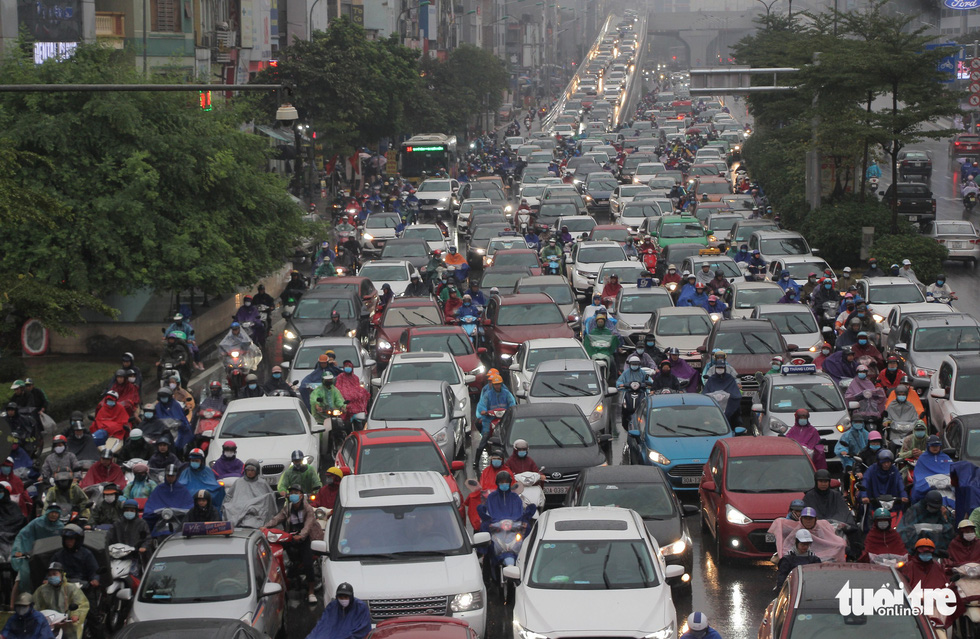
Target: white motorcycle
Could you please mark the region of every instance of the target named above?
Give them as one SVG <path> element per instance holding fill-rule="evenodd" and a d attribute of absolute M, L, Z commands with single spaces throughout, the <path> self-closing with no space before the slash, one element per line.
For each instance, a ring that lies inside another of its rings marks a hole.
<path fill-rule="evenodd" d="M 542 474 L 543 467 L 537 472 L 530 471 L 517 474 L 515 477 L 516 482 L 515 493 L 520 496 L 526 506 L 531 505 L 536 506 L 537 510 L 534 515 L 535 520 L 544 507 L 545 503 L 545 496 L 542 485 Z"/>
<path fill-rule="evenodd" d="M 133 591 L 139 584 L 139 579 L 134 573 L 134 568 L 138 565 L 139 559 L 136 549 L 126 544 L 117 543 L 109 546 L 108 551 L 110 558 L 110 570 L 112 582 L 106 589 L 106 595 L 112 598 L 106 622 L 108 629 L 112 631 L 118 630 L 125 622 L 132 604 Z"/>

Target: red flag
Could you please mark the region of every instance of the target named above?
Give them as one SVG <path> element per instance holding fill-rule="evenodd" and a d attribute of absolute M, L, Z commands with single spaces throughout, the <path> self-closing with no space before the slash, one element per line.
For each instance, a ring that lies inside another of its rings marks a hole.
<path fill-rule="evenodd" d="M 340 155 L 334 155 L 328 162 L 325 167 L 325 171 L 326 175 L 330 175 L 334 172 L 339 156 Z"/>

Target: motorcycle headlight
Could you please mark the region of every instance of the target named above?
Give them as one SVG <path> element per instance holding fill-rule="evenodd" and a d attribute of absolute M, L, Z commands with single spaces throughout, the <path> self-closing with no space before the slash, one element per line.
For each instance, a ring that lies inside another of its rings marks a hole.
<path fill-rule="evenodd" d="M 486 253 L 486 249 L 480 248 L 473 248 L 474 253 L 478 255 L 483 255 Z"/>
<path fill-rule="evenodd" d="M 374 236 L 370 234 L 365 232 L 362 236 L 364 240 L 371 241 L 374 239 Z"/>
<path fill-rule="evenodd" d="M 736 508 L 729 504 L 726 504 L 726 518 L 729 523 L 744 525 L 752 523 L 752 520 Z"/>
<path fill-rule="evenodd" d="M 672 639 L 675 635 L 675 631 L 674 622 L 671 622 L 669 625 L 653 633 L 648 634 L 644 636 L 644 639 Z"/>
<path fill-rule="evenodd" d="M 307 465 L 311 465 L 314 463 L 314 459 L 312 456 L 308 455 L 303 458 L 303 464 Z"/>
<path fill-rule="evenodd" d="M 648 453 L 648 459 L 652 462 L 656 464 L 663 465 L 669 465 L 671 460 L 659 452 L 651 449 Z"/>
<path fill-rule="evenodd" d="M 592 423 L 598 422 L 604 415 L 604 407 L 602 402 L 600 401 L 591 413 L 589 417 L 589 422 Z"/>
<path fill-rule="evenodd" d="M 876 323 L 880 323 L 884 321 L 885 319 L 886 318 L 876 313 L 873 313 L 872 316 L 874 320 Z"/>
<path fill-rule="evenodd" d="M 461 593 L 454 596 L 450 603 L 450 608 L 452 612 L 462 612 L 480 609 L 483 607 L 483 597 L 481 591 L 472 591 L 474 592 Z"/>
<path fill-rule="evenodd" d="M 240 351 L 232 351 L 230 354 L 231 357 L 237 359 L 241 355 Z"/>
<path fill-rule="evenodd" d="M 391 343 L 382 339 L 377 340 L 377 349 L 386 351 L 391 349 L 392 347 Z"/>
<path fill-rule="evenodd" d="M 505 213 L 509 213 L 513 212 L 513 206 L 509 204 L 504 207 L 504 209 Z"/>
<path fill-rule="evenodd" d="M 356 333 L 356 329 L 352 329 L 348 331 L 347 334 L 350 337 L 355 337 Z"/>
<path fill-rule="evenodd" d="M 297 334 L 292 331 L 288 329 L 284 331 L 284 337 L 289 340 L 294 340 L 298 338 Z"/>
<path fill-rule="evenodd" d="M 687 549 L 688 545 L 686 540 L 682 538 L 674 543 L 661 547 L 660 551 L 663 556 L 679 555 Z"/>

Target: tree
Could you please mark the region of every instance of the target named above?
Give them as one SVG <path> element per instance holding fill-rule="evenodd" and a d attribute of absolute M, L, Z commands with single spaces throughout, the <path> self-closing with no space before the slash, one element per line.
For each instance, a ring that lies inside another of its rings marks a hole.
<path fill-rule="evenodd" d="M 29 273 L 35 292 L 45 285 L 76 296 L 64 309 L 48 308 L 47 320 L 76 321 L 78 306 L 87 305 L 106 311 L 92 299 L 147 288 L 174 291 L 195 288 L 211 294 L 223 294 L 279 267 L 301 231 L 301 211 L 288 198 L 280 178 L 266 171 L 269 148 L 261 137 L 241 132 L 239 115 L 226 108 L 203 113 L 197 106 L 197 93 L 69 92 L 44 94 L 0 93 L 0 129 L 6 139 L 6 184 L 26 184 L 45 196 L 37 209 L 45 224 L 20 214 L 6 223 L 0 241 L 3 273 Z M 142 80 L 125 60 L 109 48 L 81 45 L 71 59 L 38 65 L 15 49 L 0 61 L 0 73 L 7 81 L 22 83 L 130 83 Z M 36 293 L 28 297 L 15 291 L 10 303 L 35 304 L 28 312 L 36 313 Z"/>

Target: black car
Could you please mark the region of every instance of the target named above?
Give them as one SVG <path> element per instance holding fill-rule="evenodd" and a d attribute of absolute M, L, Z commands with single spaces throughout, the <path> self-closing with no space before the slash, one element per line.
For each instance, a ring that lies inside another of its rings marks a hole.
<path fill-rule="evenodd" d="M 495 268 L 486 270 L 482 275 L 480 281 L 480 289 L 489 293 L 493 287 L 497 287 L 502 295 L 507 295 L 513 293 L 521 279 L 532 276 L 530 268 L 519 266 L 501 266 Z"/>
<path fill-rule="evenodd" d="M 542 200 L 539 206 L 538 212 L 534 219 L 534 224 L 536 232 L 541 233 L 548 231 L 555 225 L 559 218 L 564 217 L 587 214 L 587 211 L 582 209 L 574 200 L 561 198 L 552 198 L 547 200 Z"/>
<path fill-rule="evenodd" d="M 699 255 L 706 247 L 702 244 L 688 243 L 677 243 L 675 244 L 670 244 L 663 248 L 656 268 L 655 276 L 662 280 L 670 264 L 674 264 L 678 269 L 678 274 L 682 274 L 680 268 L 686 258 Z"/>
<path fill-rule="evenodd" d="M 618 185 L 617 179 L 607 172 L 594 172 L 588 174 L 584 182 L 584 190 L 592 199 L 587 203 L 590 213 L 594 213 L 600 211 L 609 212 L 609 199 L 612 193 Z"/>
<path fill-rule="evenodd" d="M 388 241 L 381 253 L 380 259 L 385 260 L 402 260 L 410 262 L 415 268 L 420 270 L 427 265 L 430 253 L 428 243 L 423 239 L 400 238 Z"/>
<path fill-rule="evenodd" d="M 927 152 L 919 150 L 908 149 L 904 149 L 898 152 L 897 161 L 899 177 L 902 182 L 910 181 L 909 178 L 913 176 L 927 181 L 931 178 L 932 170 L 932 161 Z"/>
<path fill-rule="evenodd" d="M 118 639 L 270 639 L 264 633 L 239 620 L 223 619 L 193 618 L 195 619 L 173 619 L 138 622 L 124 626 L 114 637 Z"/>
<path fill-rule="evenodd" d="M 511 224 L 504 222 L 486 222 L 473 229 L 467 248 L 466 259 L 468 264 L 471 269 L 482 269 L 483 265 L 483 259 L 487 252 L 490 240 L 495 237 L 512 231 Z"/>
<path fill-rule="evenodd" d="M 580 473 L 565 499 L 564 506 L 614 506 L 632 509 L 640 515 L 648 531 L 657 541 L 666 563 L 680 565 L 685 568 L 685 575 L 668 581 L 672 584 L 690 588 L 693 568 L 693 547 L 685 516 L 699 513 L 697 505 L 680 503 L 663 469 L 656 466 L 631 465 L 587 468 Z"/>
<path fill-rule="evenodd" d="M 909 222 L 922 224 L 921 223 L 936 220 L 936 201 L 930 188 L 925 184 L 913 182 L 901 182 L 897 184 L 889 185 L 888 190 L 879 192 L 886 205 L 891 206 L 892 199 L 896 200 L 896 207 L 898 214 L 905 217 Z"/>
<path fill-rule="evenodd" d="M 515 440 L 522 439 L 528 442 L 529 456 L 538 464 L 546 478 L 544 489 L 546 506 L 560 506 L 580 473 L 586 469 L 605 464 L 607 460 L 602 448 L 611 438 L 609 434 L 595 435 L 582 411 L 575 404 L 555 403 L 520 404 L 507 410 L 494 436 L 495 443 L 504 449 L 505 458 L 510 456 Z"/>
<path fill-rule="evenodd" d="M 958 461 L 968 461 L 976 465 L 980 465 L 980 414 L 965 414 L 955 416 L 943 430 L 941 434 L 945 450 L 956 451 L 949 455 Z"/>
<path fill-rule="evenodd" d="M 358 294 L 354 291 L 335 288 L 319 288 L 308 292 L 304 295 L 292 313 L 282 313 L 287 325 L 283 333 L 282 348 L 284 359 L 291 360 L 300 342 L 305 338 L 311 337 L 330 336 L 325 331 L 331 322 L 331 315 L 334 310 L 339 312 L 341 323 L 348 329 L 343 334 L 365 340 L 370 328 L 368 312 Z M 355 332 L 350 335 L 349 331 Z"/>

